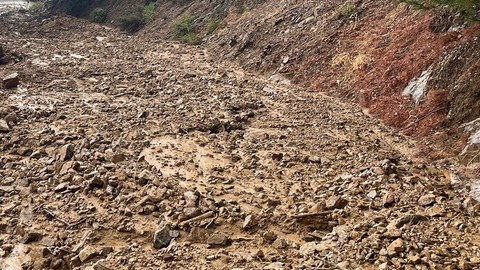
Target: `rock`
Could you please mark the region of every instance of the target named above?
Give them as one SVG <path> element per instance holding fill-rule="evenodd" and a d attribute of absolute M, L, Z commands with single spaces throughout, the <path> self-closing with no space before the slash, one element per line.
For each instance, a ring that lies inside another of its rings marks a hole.
<path fill-rule="evenodd" d="M 24 244 L 28 244 L 29 243 L 38 241 L 42 238 L 42 234 L 37 232 L 27 232 L 20 241 L 20 243 Z"/>
<path fill-rule="evenodd" d="M 264 267 L 263 269 L 270 270 L 281 270 L 285 269 L 284 265 L 285 265 L 284 263 L 280 262 L 274 262 Z"/>
<path fill-rule="evenodd" d="M 262 238 L 268 243 L 272 243 L 277 239 L 277 235 L 276 233 L 271 231 L 267 231 L 262 234 Z"/>
<path fill-rule="evenodd" d="M 395 240 L 387 247 L 387 251 L 390 256 L 392 256 L 403 251 L 404 249 L 404 244 L 402 239 L 400 238 L 399 238 Z"/>
<path fill-rule="evenodd" d="M 417 214 L 410 214 L 412 215 L 407 215 L 396 220 L 392 221 L 395 227 L 399 229 L 405 225 L 405 224 L 409 224 L 413 225 L 417 224 L 422 221 L 428 221 L 428 218 L 425 216 Z"/>
<path fill-rule="evenodd" d="M 384 207 L 388 207 L 392 206 L 395 202 L 395 197 L 394 193 L 389 191 L 384 195 L 383 200 L 382 202 Z"/>
<path fill-rule="evenodd" d="M 201 210 L 197 207 L 187 207 L 183 209 L 183 214 L 184 214 L 186 218 L 192 218 L 198 216 L 202 214 Z"/>
<path fill-rule="evenodd" d="M 74 147 L 72 144 L 68 144 L 63 146 L 58 150 L 58 152 L 57 156 L 59 161 L 65 161 L 69 160 L 73 157 L 74 153 Z"/>
<path fill-rule="evenodd" d="M 167 226 L 163 226 L 163 227 L 156 231 L 154 235 L 154 242 L 153 246 L 158 249 L 166 247 L 169 245 L 172 238 L 170 232 L 170 228 Z"/>
<path fill-rule="evenodd" d="M 111 270 L 111 268 L 106 267 L 103 262 L 97 261 L 99 262 L 97 262 L 93 265 L 93 269 L 96 270 Z"/>
<path fill-rule="evenodd" d="M 280 239 L 275 240 L 272 245 L 274 248 L 279 249 L 284 249 L 288 247 L 288 242 L 287 244 L 286 240 L 280 238 Z"/>
<path fill-rule="evenodd" d="M 412 263 L 417 264 L 421 262 L 421 258 L 416 254 L 410 253 L 407 256 L 407 260 Z"/>
<path fill-rule="evenodd" d="M 9 126 L 5 120 L 1 119 L 0 120 L 0 132 L 9 132 L 11 130 Z"/>
<path fill-rule="evenodd" d="M 6 115 L 4 119 L 7 123 L 12 124 L 16 124 L 18 122 L 18 118 L 16 113 L 14 112 L 12 112 L 7 115 Z"/>
<path fill-rule="evenodd" d="M 92 259 L 100 255 L 96 249 L 91 246 L 85 246 L 79 253 L 78 255 L 81 262 L 83 263 Z"/>
<path fill-rule="evenodd" d="M 18 86 L 20 82 L 18 73 L 13 73 L 3 78 L 3 86 L 5 89 L 9 89 L 14 88 Z"/>
<path fill-rule="evenodd" d="M 226 236 L 222 234 L 212 234 L 207 240 L 207 244 L 214 246 L 224 246 L 228 245 L 229 241 L 229 238 Z"/>
<path fill-rule="evenodd" d="M 243 223 L 242 229 L 247 230 L 253 227 L 257 224 L 254 216 L 252 215 L 248 215 L 245 219 Z"/>
<path fill-rule="evenodd" d="M 377 194 L 377 191 L 375 190 L 371 190 L 373 191 L 370 191 L 367 195 L 368 198 L 372 199 L 372 200 L 376 198 Z"/>
<path fill-rule="evenodd" d="M 55 192 L 62 192 L 66 190 L 69 183 L 68 182 L 65 182 L 58 184 L 54 189 Z"/>
<path fill-rule="evenodd" d="M 418 201 L 418 203 L 420 206 L 424 206 L 424 207 L 433 205 L 435 202 L 436 196 L 432 194 L 428 194 L 428 195 L 421 196 Z"/>
<path fill-rule="evenodd" d="M 110 159 L 111 161 L 112 162 L 116 164 L 116 163 L 120 163 L 121 162 L 126 160 L 124 159 L 126 159 L 124 154 L 113 154 Z"/>
<path fill-rule="evenodd" d="M 184 193 L 184 198 L 186 202 L 186 206 L 189 207 L 196 207 L 198 203 L 200 195 L 198 192 L 199 191 L 191 192 L 193 191 L 188 191 Z"/>
<path fill-rule="evenodd" d="M 348 261 L 344 261 L 339 263 L 336 265 L 337 268 L 342 270 L 345 269 L 350 269 L 350 262 Z"/>
<path fill-rule="evenodd" d="M 345 199 L 339 196 L 333 195 L 335 196 L 331 196 L 326 202 L 326 208 L 329 209 L 342 209 L 348 204 L 348 200 Z"/>

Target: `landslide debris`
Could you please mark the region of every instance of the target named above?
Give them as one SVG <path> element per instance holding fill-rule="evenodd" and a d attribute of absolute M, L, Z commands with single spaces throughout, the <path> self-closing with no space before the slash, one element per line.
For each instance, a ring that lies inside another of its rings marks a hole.
<path fill-rule="evenodd" d="M 0 90 L 0 117 L 9 129 L 0 134 L 0 266 L 9 269 L 293 269 L 368 268 L 473 269 L 480 263 L 478 202 L 468 196 L 467 185 L 448 163 L 424 164 L 410 160 L 412 144 L 407 138 L 397 135 L 357 107 L 312 91 L 251 74 L 230 62 L 221 62 L 215 54 L 197 48 L 145 37 L 132 37 L 109 28 L 70 18 L 56 17 L 36 22 L 1 16 L 0 42 L 25 56 L 22 61 L 1 67 L 0 78 L 17 71 L 22 79 L 20 87 Z"/>

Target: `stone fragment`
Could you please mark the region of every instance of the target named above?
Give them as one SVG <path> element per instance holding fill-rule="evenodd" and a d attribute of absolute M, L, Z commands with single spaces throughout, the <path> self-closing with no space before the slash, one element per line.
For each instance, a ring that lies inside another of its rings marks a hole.
<path fill-rule="evenodd" d="M 229 242 L 229 238 L 226 236 L 222 234 L 212 234 L 207 240 L 207 244 L 214 246 L 226 246 Z"/>
<path fill-rule="evenodd" d="M 78 255 L 80 260 L 82 263 L 92 259 L 99 255 L 98 251 L 94 248 L 91 246 L 85 246 L 79 253 Z"/>
<path fill-rule="evenodd" d="M 348 200 L 345 199 L 339 196 L 333 195 L 335 196 L 331 196 L 326 202 L 326 208 L 329 209 L 342 209 L 348 204 Z"/>
<path fill-rule="evenodd" d="M 74 153 L 74 147 L 72 144 L 68 144 L 63 146 L 58 150 L 58 160 L 61 161 L 65 161 L 69 160 L 73 157 Z"/>
<path fill-rule="evenodd" d="M 400 238 L 399 238 L 395 240 L 387 247 L 387 251 L 390 256 L 392 256 L 403 251 L 404 249 L 404 244 L 402 239 Z"/>
<path fill-rule="evenodd" d="M 242 228 L 245 230 L 247 230 L 253 227 L 257 224 L 254 216 L 252 215 L 248 215 L 244 220 Z"/>
<path fill-rule="evenodd" d="M 33 242 L 39 241 L 42 237 L 42 234 L 37 232 L 27 232 L 20 241 L 23 244 L 27 244 Z"/>
<path fill-rule="evenodd" d="M 383 205 L 384 207 L 388 207 L 392 206 L 395 202 L 395 198 L 394 193 L 389 191 L 389 192 L 386 193 L 383 198 Z"/>
<path fill-rule="evenodd" d="M 421 196 L 418 201 L 418 203 L 420 206 L 424 206 L 424 207 L 433 205 L 435 202 L 436 196 L 433 194 L 426 194 L 428 195 Z"/>
<path fill-rule="evenodd" d="M 169 245 L 172 238 L 170 234 L 170 229 L 168 226 L 164 226 L 155 232 L 154 237 L 154 242 L 153 245 L 155 246 L 153 247 L 158 249 L 166 247 Z"/>
<path fill-rule="evenodd" d="M 18 73 L 13 73 L 3 78 L 2 83 L 3 81 L 3 86 L 5 89 L 9 89 L 14 88 L 18 86 L 20 82 Z"/>
<path fill-rule="evenodd" d="M 1 119 L 0 120 L 0 132 L 9 132 L 11 130 L 8 124 L 5 120 Z"/>
<path fill-rule="evenodd" d="M 112 162 L 116 164 L 126 160 L 124 159 L 126 159 L 124 154 L 113 154 L 110 159 L 111 161 Z"/>
<path fill-rule="evenodd" d="M 287 244 L 286 240 L 280 238 L 276 240 L 275 240 L 272 245 L 274 248 L 279 249 L 284 249 L 288 247 L 288 242 Z"/>

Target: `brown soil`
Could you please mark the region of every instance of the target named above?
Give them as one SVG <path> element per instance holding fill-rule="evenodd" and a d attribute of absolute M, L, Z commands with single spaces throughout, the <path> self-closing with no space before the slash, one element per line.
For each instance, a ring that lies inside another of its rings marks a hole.
<path fill-rule="evenodd" d="M 28 17 L 8 14 L 0 16 L 0 43 L 25 58 L 0 67 L 0 79 L 17 71 L 20 75 L 20 87 L 0 90 L 0 120 L 5 120 L 9 129 L 0 133 L 0 264 L 3 269 L 353 269 L 473 269 L 480 263 L 478 203 L 469 197 L 467 183 L 449 160 L 433 164 L 413 160 L 414 144 L 367 114 L 359 107 L 291 84 L 277 75 L 275 81 L 249 73 L 234 63 L 219 59 L 217 51 L 209 51 L 147 36 L 128 36 L 116 30 L 73 18 L 55 17 L 39 22 Z"/>

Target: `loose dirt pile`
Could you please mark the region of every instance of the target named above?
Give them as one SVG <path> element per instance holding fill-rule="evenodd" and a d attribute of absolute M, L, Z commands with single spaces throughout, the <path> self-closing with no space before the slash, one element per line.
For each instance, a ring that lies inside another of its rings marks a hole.
<path fill-rule="evenodd" d="M 361 109 L 315 92 L 249 74 L 231 63 L 220 62 L 213 53 L 175 43 L 124 35 L 114 30 L 76 19 L 56 17 L 40 22 L 11 15 L 1 15 L 0 43 L 24 57 L 20 62 L 0 66 L 0 79 L 18 71 L 20 84 L 17 88 L 0 90 L 0 119 L 4 128 L 0 134 L 0 264 L 2 269 L 347 269 L 359 267 L 365 269 L 473 269 L 480 263 L 478 203 L 469 197 L 464 181 L 449 164 L 421 164 L 410 159 L 410 142 L 363 113 Z"/>

